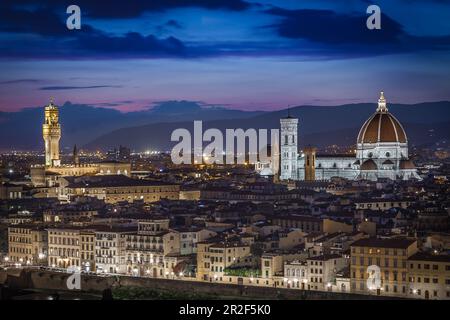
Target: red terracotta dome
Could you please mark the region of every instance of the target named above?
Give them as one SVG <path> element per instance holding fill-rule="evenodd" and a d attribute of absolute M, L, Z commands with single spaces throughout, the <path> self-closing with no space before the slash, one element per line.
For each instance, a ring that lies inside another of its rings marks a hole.
<path fill-rule="evenodd" d="M 378 104 L 377 112 L 372 115 L 362 126 L 358 135 L 357 143 L 371 143 L 390 142 L 407 143 L 407 136 L 400 122 L 391 114 L 388 111 L 383 93 L 382 91 Z"/>

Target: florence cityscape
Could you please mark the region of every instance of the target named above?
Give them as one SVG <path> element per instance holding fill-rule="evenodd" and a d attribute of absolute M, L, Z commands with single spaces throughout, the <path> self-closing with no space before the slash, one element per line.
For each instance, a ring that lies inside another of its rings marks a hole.
<path fill-rule="evenodd" d="M 450 137 L 448 128 L 450 123 L 450 4 L 444 1 L 316 1 L 264 0 L 257 2 L 240 0 L 102 1 L 4 1 L 0 5 L 0 175 L 0 300 L 176 300 L 189 302 L 174 308 L 179 316 L 245 315 L 271 315 L 271 301 L 320 300 L 450 300 Z M 231 300 L 238 305 L 224 305 L 219 311 L 200 301 Z M 267 301 L 249 305 L 248 300 Z"/>

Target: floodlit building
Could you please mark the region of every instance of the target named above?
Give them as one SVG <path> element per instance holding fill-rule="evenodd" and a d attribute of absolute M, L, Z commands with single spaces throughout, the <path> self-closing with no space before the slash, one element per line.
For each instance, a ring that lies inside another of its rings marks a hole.
<path fill-rule="evenodd" d="M 22 224 L 10 226 L 8 229 L 8 252 L 9 262 L 18 263 L 22 265 L 43 265 L 47 264 L 47 255 L 48 251 L 47 238 L 47 231 L 41 226 Z"/>
<path fill-rule="evenodd" d="M 42 131 L 45 144 L 45 165 L 35 165 L 30 168 L 30 172 L 32 184 L 37 187 L 42 187 L 54 185 L 55 176 L 71 176 L 94 175 L 121 175 L 130 176 L 131 172 L 131 164 L 127 162 L 121 162 L 113 160 L 90 164 L 80 164 L 78 153 L 78 149 L 74 146 L 73 164 L 62 164 L 60 157 L 60 147 L 59 143 L 61 138 L 61 125 L 59 121 L 59 108 L 51 101 L 45 108 L 45 118 Z"/>
<path fill-rule="evenodd" d="M 450 300 L 450 255 L 441 255 L 421 253 L 416 253 L 408 259 L 408 264 L 409 286 L 408 296 L 414 298 L 429 299 Z"/>
<path fill-rule="evenodd" d="M 376 111 L 362 126 L 357 137 L 357 144 L 356 155 L 324 155 L 316 154 L 315 148 L 307 147 L 302 154 L 298 154 L 298 119 L 290 116 L 280 119 L 281 133 L 281 158 L 280 179 L 285 180 L 329 180 L 334 177 L 340 177 L 352 180 L 360 179 L 375 180 L 379 178 L 400 179 L 407 180 L 413 178 L 421 180 L 414 165 L 409 158 L 408 151 L 408 142 L 406 132 L 401 124 L 388 110 L 384 93 L 381 92 Z"/>
<path fill-rule="evenodd" d="M 386 239 L 378 238 L 366 238 L 355 241 L 351 246 L 351 260 L 350 264 L 351 280 L 351 291 L 355 293 L 370 294 L 392 296 L 406 297 L 408 293 L 408 259 L 418 251 L 416 239 L 400 238 L 390 238 Z"/>
<path fill-rule="evenodd" d="M 69 201 L 78 196 L 83 196 L 92 197 L 103 200 L 107 203 L 115 203 L 123 201 L 131 202 L 138 201 L 143 201 L 147 203 L 158 201 L 162 199 L 178 200 L 180 187 L 179 185 L 162 182 L 139 179 L 134 179 L 121 175 L 112 175 L 108 176 L 67 177 L 59 178 L 58 197 L 60 200 Z"/>

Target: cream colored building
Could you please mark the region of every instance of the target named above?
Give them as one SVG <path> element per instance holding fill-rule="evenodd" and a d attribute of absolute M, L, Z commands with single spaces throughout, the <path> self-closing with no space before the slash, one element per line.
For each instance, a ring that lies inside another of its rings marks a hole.
<path fill-rule="evenodd" d="M 60 200 L 71 201 L 78 196 L 94 197 L 107 203 L 115 203 L 125 201 L 129 202 L 142 201 L 149 203 L 158 201 L 162 199 L 177 200 L 179 199 L 180 186 L 179 185 L 155 181 L 133 179 L 122 175 L 114 176 L 101 176 L 79 177 L 68 177 L 60 178 L 59 189 L 58 193 Z"/>
<path fill-rule="evenodd" d="M 81 244 L 81 235 L 86 232 L 80 228 L 72 227 L 59 227 L 57 228 L 48 228 L 48 245 L 49 249 L 48 258 L 48 265 L 52 267 L 62 268 L 75 267 L 82 269 L 82 262 L 83 260 L 81 254 L 82 249 Z"/>
<path fill-rule="evenodd" d="M 45 265 L 47 261 L 46 262 L 48 248 L 47 243 L 47 231 L 41 226 L 28 225 L 24 224 L 11 226 L 8 229 L 8 257 L 10 262 L 14 263 L 18 263 L 22 265 Z"/>
<path fill-rule="evenodd" d="M 401 208 L 405 209 L 409 207 L 412 203 L 412 201 L 408 200 L 399 200 L 379 199 L 371 199 L 373 200 L 355 201 L 355 205 L 357 210 L 361 209 L 365 209 L 385 211 L 390 209 L 393 208 Z"/>
<path fill-rule="evenodd" d="M 332 254 L 320 255 L 322 256 L 312 257 L 307 259 L 307 270 L 308 274 L 307 289 L 310 290 L 328 291 L 332 291 L 332 288 L 336 286 L 336 277 L 337 273 L 347 267 L 349 262 L 346 258 L 340 255 Z"/>
<path fill-rule="evenodd" d="M 95 264 L 97 273 L 116 273 L 125 274 L 127 270 L 126 253 L 126 245 L 127 235 L 130 234 L 135 233 L 135 227 L 115 226 L 103 226 L 95 226 Z"/>
<path fill-rule="evenodd" d="M 408 295 L 408 259 L 418 251 L 417 244 L 417 240 L 405 238 L 388 238 L 384 239 L 378 238 L 367 238 L 358 240 L 351 245 L 351 261 L 350 263 L 351 291 L 355 293 L 405 297 Z M 380 279 L 380 282 L 375 281 L 376 278 Z M 379 273 L 371 270 L 379 270 Z"/>
<path fill-rule="evenodd" d="M 409 287 L 408 296 L 413 298 L 426 299 L 450 300 L 450 255 L 438 255 L 422 253 L 417 253 L 408 258 L 408 265 Z"/>
<path fill-rule="evenodd" d="M 151 219 L 138 221 L 138 231 L 127 235 L 126 238 L 126 250 L 125 250 L 127 266 L 127 273 L 137 276 L 166 277 L 173 274 L 175 267 L 179 262 L 184 260 L 180 254 L 180 236 L 179 232 L 169 229 L 169 219 L 163 218 L 155 218 Z"/>
<path fill-rule="evenodd" d="M 201 242 L 206 240 L 217 235 L 217 233 L 211 230 L 206 229 L 202 228 L 192 227 L 184 227 L 175 229 L 180 235 L 180 255 L 189 255 L 197 253 L 197 246 L 198 242 Z"/>
<path fill-rule="evenodd" d="M 81 250 L 80 248 L 81 256 L 81 270 L 85 271 L 96 272 L 95 257 L 95 232 L 92 230 L 80 230 L 80 238 Z"/>
<path fill-rule="evenodd" d="M 121 175 L 130 176 L 131 172 L 131 164 L 115 161 L 107 161 L 91 164 L 80 164 L 78 159 L 78 154 L 74 154 L 75 159 L 73 164 L 61 164 L 60 151 L 61 125 L 59 122 L 59 108 L 51 101 L 45 108 L 45 118 L 42 130 L 43 137 L 45 144 L 45 165 L 35 165 L 30 168 L 30 173 L 32 184 L 36 187 L 52 187 L 55 183 L 55 176 L 72 176 L 95 175 Z"/>
<path fill-rule="evenodd" d="M 259 261 L 251 254 L 250 245 L 240 243 L 235 241 L 209 242 L 204 242 L 198 243 L 197 254 L 197 279 L 205 281 L 223 281 L 224 279 L 226 269 L 232 267 L 232 268 L 241 267 L 255 267 Z"/>

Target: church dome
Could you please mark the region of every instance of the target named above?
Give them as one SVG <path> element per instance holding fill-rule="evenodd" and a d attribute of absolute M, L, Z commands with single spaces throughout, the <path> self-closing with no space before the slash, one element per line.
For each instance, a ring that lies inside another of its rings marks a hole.
<path fill-rule="evenodd" d="M 393 115 L 388 112 L 383 92 L 381 92 L 380 98 L 378 101 L 378 107 L 376 111 L 362 126 L 357 139 L 357 143 L 373 143 L 388 142 L 407 143 L 407 136 L 401 124 Z"/>
<path fill-rule="evenodd" d="M 372 159 L 367 159 L 369 160 L 364 161 L 361 166 L 360 169 L 363 170 L 377 170 L 378 168 L 376 164 Z"/>

